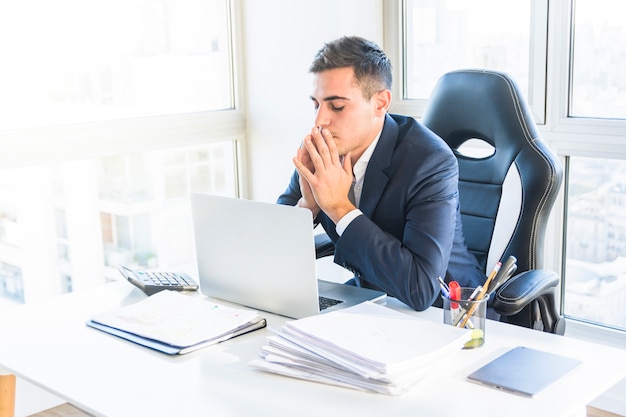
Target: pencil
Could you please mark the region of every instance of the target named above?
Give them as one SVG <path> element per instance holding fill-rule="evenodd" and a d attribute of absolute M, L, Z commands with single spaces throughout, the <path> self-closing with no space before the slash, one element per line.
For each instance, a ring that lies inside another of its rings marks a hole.
<path fill-rule="evenodd" d="M 484 296 L 488 288 L 490 283 L 499 271 L 501 266 L 501 262 L 497 262 L 489 276 L 483 285 L 483 287 L 480 292 L 475 299 L 476 301 L 480 301 Z M 459 327 L 464 328 L 470 318 L 479 304 L 477 303 L 472 305 L 472 306 L 467 313 L 463 321 Z"/>

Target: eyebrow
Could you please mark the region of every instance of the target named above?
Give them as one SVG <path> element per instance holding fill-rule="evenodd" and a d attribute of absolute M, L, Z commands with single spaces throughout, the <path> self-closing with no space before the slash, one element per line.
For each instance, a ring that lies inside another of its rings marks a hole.
<path fill-rule="evenodd" d="M 345 100 L 349 101 L 350 99 L 346 97 L 340 96 L 335 96 L 324 97 L 322 101 L 329 102 L 327 101 L 341 100 Z M 310 96 L 310 99 L 314 101 L 317 101 L 316 97 Z"/>

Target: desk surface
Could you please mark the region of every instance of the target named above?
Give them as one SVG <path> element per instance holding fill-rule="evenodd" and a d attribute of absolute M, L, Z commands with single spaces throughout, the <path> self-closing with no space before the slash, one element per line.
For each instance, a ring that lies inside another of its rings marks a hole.
<path fill-rule="evenodd" d="M 488 320 L 486 331 L 486 343 L 481 349 L 461 351 L 436 373 L 418 384 L 407 394 L 397 397 L 369 393 L 304 381 L 257 371 L 249 365 L 266 341 L 268 330 L 264 329 L 182 356 L 170 357 L 87 327 L 84 323 L 93 313 L 136 302 L 146 296 L 130 284 L 121 281 L 92 290 L 70 294 L 44 302 L 5 310 L 0 318 L 0 364 L 21 377 L 96 415 L 111 416 L 188 416 L 205 415 L 228 416 L 310 416 L 329 412 L 333 415 L 392 416 L 527 416 L 532 415 L 569 416 L 583 410 L 584 406 L 626 375 L 625 351 L 564 337 L 547 334 Z M 525 398 L 467 382 L 465 378 L 469 373 L 517 344 L 580 358 L 584 364 L 534 398 Z M 417 314 L 395 300 L 390 300 L 388 306 L 436 321 L 441 321 L 441 310 L 432 308 Z M 269 327 L 279 327 L 287 318 L 266 314 Z"/>

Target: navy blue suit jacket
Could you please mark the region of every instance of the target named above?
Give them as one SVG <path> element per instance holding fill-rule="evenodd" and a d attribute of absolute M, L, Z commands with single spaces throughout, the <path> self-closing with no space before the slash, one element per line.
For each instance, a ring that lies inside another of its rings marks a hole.
<path fill-rule="evenodd" d="M 397 298 L 417 310 L 424 310 L 435 302 L 440 292 L 437 276 L 446 277 L 446 281 L 457 280 L 462 286 L 475 287 L 484 282 L 485 276 L 473 255 L 468 251 L 463 237 L 458 198 L 458 169 L 456 157 L 444 141 L 413 118 L 395 115 L 386 115 L 383 130 L 366 170 L 359 209 L 365 214 L 354 219 L 339 238 L 334 224 L 322 211 L 316 217 L 335 244 L 334 262 L 353 271 L 358 282 L 364 287 L 380 289 Z M 298 175 L 295 171 L 287 190 L 277 199 L 280 204 L 296 205 L 301 196 Z"/>

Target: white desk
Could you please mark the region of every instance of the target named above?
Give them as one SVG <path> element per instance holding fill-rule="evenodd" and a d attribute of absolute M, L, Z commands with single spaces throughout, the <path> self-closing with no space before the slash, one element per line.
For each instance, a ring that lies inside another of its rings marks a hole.
<path fill-rule="evenodd" d="M 486 324 L 486 345 L 479 349 L 460 352 L 449 364 L 402 396 L 393 397 L 313 383 L 257 371 L 247 364 L 256 357 L 268 334 L 267 328 L 182 356 L 170 357 L 87 327 L 84 323 L 92 313 L 139 301 L 144 295 L 126 282 L 117 282 L 86 292 L 69 294 L 37 305 L 28 305 L 5 310 L 0 318 L 0 366 L 93 414 L 107 416 L 295 416 L 318 416 L 322 413 L 350 416 L 557 416 L 579 415 L 584 412 L 584 406 L 626 375 L 625 351 L 490 321 Z M 518 344 L 581 358 L 585 363 L 532 400 L 466 382 L 466 375 L 507 349 Z M 431 309 L 415 315 L 441 321 L 441 310 Z M 279 327 L 285 318 L 266 314 L 269 326 Z M 394 299 L 388 305 L 400 310 L 411 311 Z"/>

